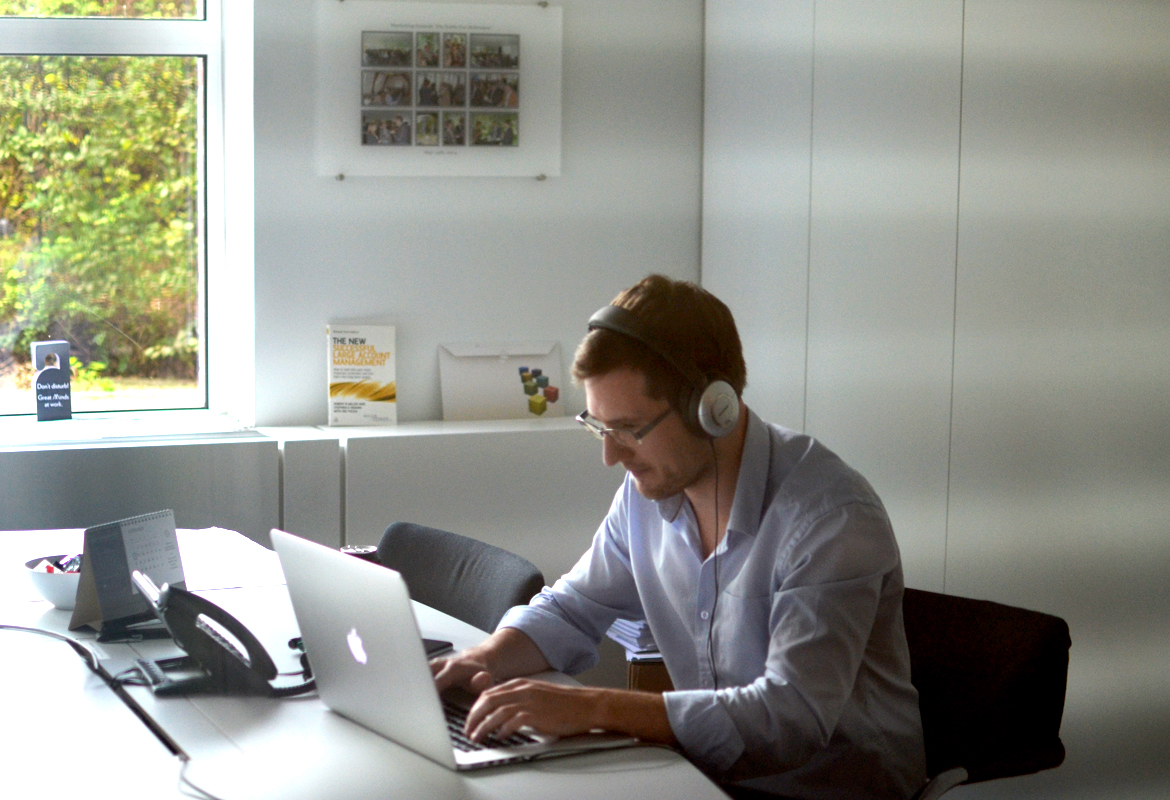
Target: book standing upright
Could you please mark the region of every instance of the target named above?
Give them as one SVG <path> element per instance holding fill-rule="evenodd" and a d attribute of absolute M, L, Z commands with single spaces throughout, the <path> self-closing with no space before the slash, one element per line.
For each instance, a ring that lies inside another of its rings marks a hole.
<path fill-rule="evenodd" d="M 330 425 L 372 426 L 397 424 L 395 362 L 395 327 L 388 325 L 353 324 L 342 323 L 327 325 L 328 359 L 328 417 Z"/>

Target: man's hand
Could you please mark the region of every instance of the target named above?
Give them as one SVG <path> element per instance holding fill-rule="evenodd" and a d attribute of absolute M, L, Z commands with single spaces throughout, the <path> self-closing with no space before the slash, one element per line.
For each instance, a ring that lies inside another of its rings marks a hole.
<path fill-rule="evenodd" d="M 533 641 L 518 629 L 502 628 L 482 643 L 455 656 L 431 660 L 431 668 L 438 691 L 458 687 L 480 695 L 470 711 L 464 733 L 479 742 L 490 733 L 506 737 L 526 725 L 548 735 L 566 736 L 598 729 L 635 736 L 646 741 L 673 745 L 677 742 L 670 727 L 663 698 L 658 694 L 555 684 L 524 677 L 552 669 Z"/>
<path fill-rule="evenodd" d="M 673 745 L 677 744 L 666 713 L 665 703 L 661 694 L 579 686 L 568 686 L 520 677 L 483 690 L 469 713 L 464 733 L 474 741 L 481 741 L 490 733 L 504 739 L 526 725 L 546 735 L 567 736 L 584 733 L 597 729 L 634 736 L 644 741 Z"/>
<path fill-rule="evenodd" d="M 457 656 L 456 657 L 435 659 L 429 663 L 438 691 L 442 692 L 450 688 L 462 688 L 477 695 L 495 684 L 495 679 L 485 664 L 473 657 Z"/>
<path fill-rule="evenodd" d="M 576 686 L 566 686 L 525 678 L 518 678 L 483 690 L 469 713 L 463 733 L 474 741 L 482 741 L 490 732 L 502 739 L 515 733 L 523 726 L 528 726 L 548 735 L 565 736 L 583 733 L 605 725 L 600 712 L 603 700 L 598 690 Z"/>
<path fill-rule="evenodd" d="M 517 629 L 503 628 L 493 634 L 480 644 L 449 658 L 434 659 L 430 663 L 437 689 L 441 692 L 449 688 L 458 687 L 478 694 L 498 682 L 514 677 L 533 674 L 551 669 L 546 659 L 529 637 Z"/>

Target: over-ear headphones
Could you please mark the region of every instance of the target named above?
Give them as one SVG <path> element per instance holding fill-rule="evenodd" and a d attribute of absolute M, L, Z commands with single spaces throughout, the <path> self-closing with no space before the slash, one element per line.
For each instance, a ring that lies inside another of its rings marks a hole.
<path fill-rule="evenodd" d="M 588 330 L 601 329 L 609 330 L 635 339 L 660 356 L 688 380 L 690 386 L 682 404 L 687 411 L 684 420 L 691 429 L 714 438 L 726 436 L 733 431 L 739 419 L 739 399 L 733 387 L 722 378 L 705 376 L 690 359 L 677 357 L 652 334 L 635 314 L 621 306 L 607 305 L 593 314 L 588 323 Z"/>

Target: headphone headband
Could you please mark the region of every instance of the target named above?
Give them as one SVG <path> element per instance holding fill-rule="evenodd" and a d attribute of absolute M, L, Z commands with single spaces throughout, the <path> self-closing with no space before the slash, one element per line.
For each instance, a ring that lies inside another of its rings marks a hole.
<path fill-rule="evenodd" d="M 646 331 L 645 327 L 633 313 L 624 307 L 613 305 L 607 305 L 595 312 L 588 321 L 589 331 L 600 328 L 619 333 L 639 341 L 661 357 L 681 374 L 696 388 L 701 388 L 708 381 L 695 364 L 683 364 L 664 348 L 658 340 Z"/>
<path fill-rule="evenodd" d="M 603 329 L 627 336 L 643 344 L 666 361 L 690 382 L 692 391 L 684 395 L 683 400 L 687 412 L 684 417 L 689 425 L 695 430 L 716 438 L 727 435 L 734 428 L 739 416 L 739 399 L 733 387 L 723 379 L 707 377 L 693 362 L 678 359 L 652 334 L 645 327 L 641 320 L 629 310 L 621 306 L 607 305 L 593 314 L 588 322 L 588 330 Z"/>

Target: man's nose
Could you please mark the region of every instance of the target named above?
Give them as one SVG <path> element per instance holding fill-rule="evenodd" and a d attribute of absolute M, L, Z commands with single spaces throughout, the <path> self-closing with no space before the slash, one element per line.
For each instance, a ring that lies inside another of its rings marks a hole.
<path fill-rule="evenodd" d="M 629 454 L 629 449 L 616 442 L 612 436 L 606 435 L 603 439 L 603 461 L 607 467 L 613 466 L 618 463 Z"/>

